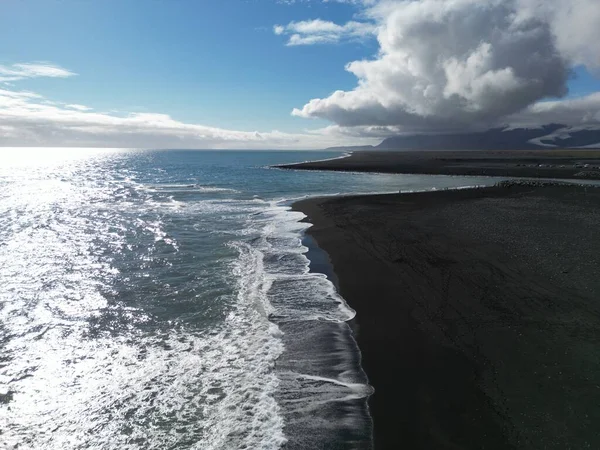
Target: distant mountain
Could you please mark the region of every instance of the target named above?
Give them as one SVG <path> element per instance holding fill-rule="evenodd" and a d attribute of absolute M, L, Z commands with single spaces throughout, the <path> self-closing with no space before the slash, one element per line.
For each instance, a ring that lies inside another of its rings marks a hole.
<path fill-rule="evenodd" d="M 325 151 L 358 151 L 371 150 L 375 148 L 374 146 L 370 145 L 367 145 L 363 146 L 344 146 L 330 147 L 325 149 Z"/>
<path fill-rule="evenodd" d="M 600 127 L 571 127 L 559 124 L 551 124 L 536 128 L 496 128 L 481 132 L 453 134 L 430 134 L 406 135 L 391 137 L 386 139 L 373 149 L 380 150 L 520 150 L 550 148 L 572 148 L 577 147 L 600 148 Z M 338 148 L 346 150 L 350 148 Z"/>
<path fill-rule="evenodd" d="M 547 135 L 541 136 L 530 140 L 531 143 L 540 146 L 547 147 L 570 148 L 600 148 L 600 127 L 562 127 Z"/>

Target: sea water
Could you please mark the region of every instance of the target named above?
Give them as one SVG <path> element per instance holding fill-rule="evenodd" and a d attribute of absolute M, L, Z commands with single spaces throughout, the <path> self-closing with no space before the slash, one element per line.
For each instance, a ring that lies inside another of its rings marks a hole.
<path fill-rule="evenodd" d="M 372 425 L 366 402 L 372 390 L 360 365 L 360 354 L 348 323 L 356 314 L 339 295 L 327 275 L 309 269 L 303 214 L 289 210 L 293 200 L 317 195 L 409 191 L 492 184 L 495 179 L 294 171 L 269 168 L 274 164 L 338 157 L 338 152 L 303 152 L 161 151 L 114 149 L 7 149 L 0 150 L 0 448 L 17 449 L 371 449 Z"/>

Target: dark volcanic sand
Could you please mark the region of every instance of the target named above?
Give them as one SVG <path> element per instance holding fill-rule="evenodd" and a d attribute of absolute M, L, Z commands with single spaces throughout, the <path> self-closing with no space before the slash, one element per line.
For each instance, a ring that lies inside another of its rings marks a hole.
<path fill-rule="evenodd" d="M 296 203 L 293 207 L 307 214 L 314 226 L 309 232 L 331 257 L 343 297 L 356 311 L 356 338 L 363 355 L 363 367 L 376 391 L 369 401 L 374 422 L 376 449 L 600 449 L 600 188 L 512 186 L 447 192 L 309 199 Z"/>
<path fill-rule="evenodd" d="M 283 165 L 277 167 L 292 169 L 349 171 L 419 174 L 478 175 L 512 177 L 562 178 L 567 179 L 600 179 L 600 150 L 534 150 L 532 151 L 367 151 L 356 152 L 348 157 L 330 160 Z"/>

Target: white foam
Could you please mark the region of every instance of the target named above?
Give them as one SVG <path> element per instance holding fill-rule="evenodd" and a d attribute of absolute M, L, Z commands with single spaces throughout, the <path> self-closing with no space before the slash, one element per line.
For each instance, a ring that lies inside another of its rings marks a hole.
<path fill-rule="evenodd" d="M 239 193 L 239 191 L 230 188 L 226 188 L 214 186 L 210 186 L 195 184 L 156 184 L 152 185 L 148 185 L 148 189 L 153 189 L 158 191 L 177 192 L 185 193 L 188 192 L 213 193 L 225 192 L 232 193 Z"/>
<path fill-rule="evenodd" d="M 319 334 L 328 330 L 325 324 L 342 327 L 338 333 L 337 355 L 324 348 L 320 351 L 309 345 L 304 349 L 293 351 L 298 358 L 291 367 L 285 349 L 277 357 L 283 358 L 285 369 L 273 372 L 279 381 L 277 396 L 281 410 L 277 412 L 286 422 L 287 438 L 292 439 L 291 448 L 309 448 L 315 443 L 339 438 L 330 426 L 323 427 L 323 420 L 340 420 L 336 426 L 341 430 L 357 430 L 368 425 L 358 426 L 358 422 L 368 420 L 358 414 L 355 422 L 338 416 L 333 405 L 343 402 L 365 401 L 372 391 L 360 369 L 359 362 L 349 362 L 359 353 L 346 322 L 354 317 L 355 313 L 337 292 L 334 285 L 323 274 L 310 272 L 309 267 L 310 262 L 306 256 L 307 248 L 302 243 L 302 233 L 312 225 L 299 221 L 305 217 L 303 213 L 292 211 L 290 207 L 282 204 L 288 200 L 263 202 L 262 212 L 250 214 L 247 219 L 248 236 L 253 239 L 238 241 L 234 245 L 240 252 L 235 274 L 240 278 L 244 300 L 254 304 L 259 312 L 286 329 L 285 335 L 272 330 L 271 336 L 286 346 L 303 337 L 308 323 L 315 324 L 311 327 L 316 333 L 313 337 L 318 339 Z M 305 372 L 309 366 L 303 366 L 302 360 L 321 371 L 328 371 L 328 376 Z M 332 368 L 333 358 L 339 359 Z"/>
<path fill-rule="evenodd" d="M 355 313 L 337 292 L 335 288 L 325 275 L 317 273 L 311 273 L 309 269 L 310 262 L 305 255 L 308 249 L 302 245 L 302 233 L 312 225 L 299 221 L 306 216 L 300 212 L 292 211 L 290 207 L 281 205 L 282 201 L 272 201 L 261 215 L 252 217 L 250 227 L 260 230 L 260 238 L 253 243 L 254 248 L 262 253 L 262 258 L 276 258 L 283 265 L 273 264 L 269 266 L 270 272 L 265 272 L 265 277 L 269 282 L 269 291 L 266 293 L 272 313 L 280 320 L 323 320 L 345 322 L 353 318 Z M 283 255 L 288 255 L 287 259 L 281 260 Z M 292 259 L 289 255 L 296 255 Z"/>
<path fill-rule="evenodd" d="M 309 160 L 298 162 L 294 162 L 293 164 L 315 163 L 319 162 L 323 162 L 341 159 L 344 159 L 352 155 L 352 152 L 344 152 L 342 155 L 330 158 L 323 159 L 317 160 Z M 290 165 L 288 164 L 290 163 L 286 163 L 284 164 L 280 164 L 267 167 L 269 168 L 277 168 Z"/>

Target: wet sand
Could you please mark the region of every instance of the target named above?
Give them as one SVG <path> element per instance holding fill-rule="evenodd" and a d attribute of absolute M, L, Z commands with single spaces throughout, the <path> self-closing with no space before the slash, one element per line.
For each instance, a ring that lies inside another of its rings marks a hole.
<path fill-rule="evenodd" d="M 600 188 L 522 185 L 444 192 L 309 199 L 295 203 L 294 208 L 304 212 L 313 225 L 309 232 L 330 256 L 342 295 L 357 312 L 355 323 L 356 338 L 363 356 L 363 367 L 375 391 L 369 402 L 374 422 L 375 449 L 573 449 L 600 448 L 600 326 Z"/>
<path fill-rule="evenodd" d="M 600 150 L 544 150 L 500 151 L 357 151 L 345 158 L 277 166 L 289 169 L 310 170 L 322 170 L 422 174 L 463 175 L 540 178 L 585 179 L 600 179 Z"/>

